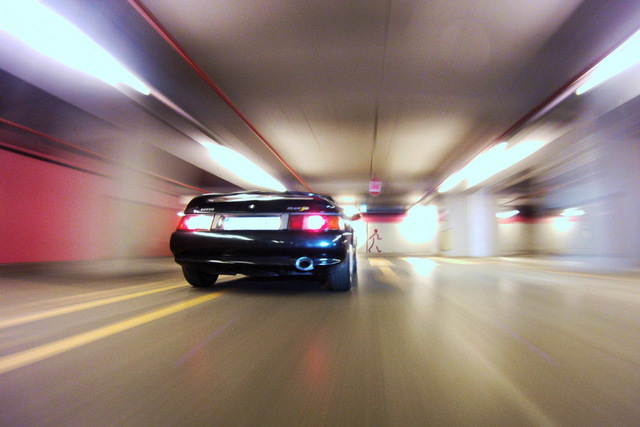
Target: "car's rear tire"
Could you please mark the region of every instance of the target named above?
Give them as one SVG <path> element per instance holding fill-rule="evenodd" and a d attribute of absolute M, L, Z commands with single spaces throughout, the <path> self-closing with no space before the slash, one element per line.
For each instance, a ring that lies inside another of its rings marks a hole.
<path fill-rule="evenodd" d="M 214 285 L 218 277 L 218 274 L 209 274 L 192 268 L 188 268 L 183 266 L 182 268 L 184 277 L 188 283 L 195 287 L 199 288 L 210 287 Z"/>
<path fill-rule="evenodd" d="M 328 288 L 333 291 L 348 291 L 352 288 L 353 274 L 353 261 L 351 251 L 346 260 L 329 270 L 327 280 Z"/>

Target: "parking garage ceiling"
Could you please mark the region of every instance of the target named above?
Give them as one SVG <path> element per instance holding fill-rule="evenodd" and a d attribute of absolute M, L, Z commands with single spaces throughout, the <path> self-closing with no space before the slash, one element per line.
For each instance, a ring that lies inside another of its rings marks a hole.
<path fill-rule="evenodd" d="M 246 187 L 208 160 L 200 139 L 209 139 L 245 155 L 291 190 L 310 190 L 381 208 L 407 207 L 434 189 L 446 176 L 500 138 L 560 89 L 636 30 L 640 17 L 639 1 L 561 0 L 530 1 L 466 0 L 238 0 L 230 1 L 208 0 L 48 0 L 43 2 L 67 18 L 117 58 L 152 88 L 151 96 L 116 90 L 44 58 L 39 58 L 6 34 L 0 38 L 0 112 L 2 141 L 34 150 L 52 150 L 20 136 L 20 126 L 66 142 L 73 146 L 112 158 L 125 158 L 183 184 L 180 191 L 234 191 Z M 382 180 L 381 195 L 370 197 L 368 184 L 373 177 Z"/>

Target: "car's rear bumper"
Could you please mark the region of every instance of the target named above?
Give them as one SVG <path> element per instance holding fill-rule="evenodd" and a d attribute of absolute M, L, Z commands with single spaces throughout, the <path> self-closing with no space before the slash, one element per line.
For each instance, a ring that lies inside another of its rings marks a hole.
<path fill-rule="evenodd" d="M 329 267 L 347 260 L 353 237 L 351 232 L 335 231 L 312 232 L 283 230 L 277 231 L 224 231 L 196 232 L 176 231 L 171 235 L 170 247 L 177 263 L 183 266 L 217 274 L 278 275 L 311 275 L 324 274 Z"/>

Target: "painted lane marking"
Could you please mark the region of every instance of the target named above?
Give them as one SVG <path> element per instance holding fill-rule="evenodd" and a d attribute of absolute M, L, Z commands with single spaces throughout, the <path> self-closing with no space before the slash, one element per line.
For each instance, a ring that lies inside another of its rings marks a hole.
<path fill-rule="evenodd" d="M 225 292 L 218 292 L 216 293 L 208 294 L 186 301 L 171 305 L 161 309 L 128 319 L 124 321 L 83 333 L 78 334 L 58 341 L 6 356 L 0 358 L 0 375 L 54 356 L 111 336 L 176 313 L 212 300 L 222 296 Z"/>
<path fill-rule="evenodd" d="M 382 258 L 369 258 L 368 260 L 371 266 L 378 267 L 383 266 L 387 266 L 392 265 L 392 261 L 391 263 L 388 259 Z"/>
<path fill-rule="evenodd" d="M 0 329 L 49 318 L 57 316 L 76 312 L 113 303 L 161 292 L 187 286 L 183 284 L 172 285 L 140 292 L 112 297 L 104 298 L 88 302 L 75 304 L 63 307 L 44 311 L 32 314 L 10 318 L 4 320 L 0 320 Z"/>
<path fill-rule="evenodd" d="M 449 263 L 458 264 L 466 264 L 468 265 L 473 264 L 477 264 L 474 262 L 456 259 L 448 258 L 439 258 L 438 261 L 441 261 Z"/>
<path fill-rule="evenodd" d="M 391 267 L 387 266 L 379 266 L 378 268 L 388 280 L 390 280 L 393 282 L 397 282 L 401 281 L 401 279 L 399 275 L 394 271 L 393 271 Z"/>

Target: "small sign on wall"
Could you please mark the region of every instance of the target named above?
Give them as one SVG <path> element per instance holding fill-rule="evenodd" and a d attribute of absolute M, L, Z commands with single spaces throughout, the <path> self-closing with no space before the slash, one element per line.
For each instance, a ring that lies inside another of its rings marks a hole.
<path fill-rule="evenodd" d="M 381 180 L 378 178 L 373 178 L 370 180 L 369 187 L 369 192 L 371 196 L 376 197 L 380 194 L 381 190 L 382 184 Z"/>
<path fill-rule="evenodd" d="M 379 233 L 379 231 L 376 227 L 370 234 L 368 237 L 367 250 L 368 253 L 381 253 L 382 251 L 380 241 L 383 240 Z"/>

